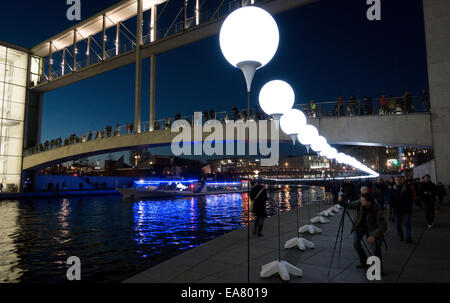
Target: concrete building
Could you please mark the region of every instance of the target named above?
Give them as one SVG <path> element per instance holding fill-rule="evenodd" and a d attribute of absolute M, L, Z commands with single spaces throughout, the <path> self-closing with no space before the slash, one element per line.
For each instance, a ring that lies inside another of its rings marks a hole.
<path fill-rule="evenodd" d="M 449 142 L 450 134 L 450 44 L 450 1 L 442 0 L 423 0 L 427 54 L 429 88 L 430 88 L 431 117 L 432 131 L 433 147 L 435 158 L 436 176 L 437 180 L 445 184 L 450 184 L 450 146 Z"/>

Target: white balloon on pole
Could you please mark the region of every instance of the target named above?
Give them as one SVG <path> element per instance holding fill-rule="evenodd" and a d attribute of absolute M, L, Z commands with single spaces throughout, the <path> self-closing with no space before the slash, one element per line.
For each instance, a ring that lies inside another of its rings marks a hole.
<path fill-rule="evenodd" d="M 259 94 L 259 103 L 263 111 L 268 115 L 276 115 L 280 116 L 284 114 L 290 110 L 294 104 L 295 100 L 295 94 L 291 86 L 287 82 L 280 80 L 272 80 L 264 85 L 261 90 Z"/>
<path fill-rule="evenodd" d="M 261 8 L 254 6 L 246 6 L 233 11 L 225 20 L 220 31 L 220 46 L 223 54 L 229 63 L 236 67 L 241 63 L 251 61 L 259 63 L 261 67 L 267 64 L 273 57 L 277 50 L 279 42 L 279 34 L 278 27 L 274 19 L 268 12 Z"/>
<path fill-rule="evenodd" d="M 307 121 L 305 116 L 303 112 L 297 109 L 291 109 L 282 115 L 280 119 L 280 126 L 284 133 L 291 136 L 298 135 L 305 126 Z"/>
<path fill-rule="evenodd" d="M 313 142 L 315 138 L 319 136 L 317 129 L 314 126 L 310 125 L 305 125 L 301 130 L 297 137 L 299 141 L 302 145 L 311 145 Z"/>

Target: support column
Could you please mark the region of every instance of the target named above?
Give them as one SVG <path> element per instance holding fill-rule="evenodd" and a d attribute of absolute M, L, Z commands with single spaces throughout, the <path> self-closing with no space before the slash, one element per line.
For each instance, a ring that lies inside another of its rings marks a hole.
<path fill-rule="evenodd" d="M 87 40 L 87 49 L 86 53 L 87 59 L 87 64 L 86 64 L 87 66 L 90 65 L 90 48 L 91 40 L 91 36 L 89 36 Z"/>
<path fill-rule="evenodd" d="M 66 74 L 65 73 L 65 68 L 66 52 L 66 48 L 63 49 L 63 54 L 61 68 L 62 75 Z"/>
<path fill-rule="evenodd" d="M 48 79 L 50 82 L 51 78 L 52 62 L 52 42 L 49 42 L 49 50 L 48 61 L 49 59 L 48 66 Z"/>
<path fill-rule="evenodd" d="M 150 58 L 150 111 L 150 115 L 149 119 L 150 123 L 150 131 L 153 131 L 154 129 L 156 118 L 156 57 L 153 53 Z"/>
<path fill-rule="evenodd" d="M 154 42 L 156 40 L 157 24 L 157 7 L 158 6 L 154 5 L 151 10 L 150 30 L 150 42 Z"/>
<path fill-rule="evenodd" d="M 76 67 L 76 59 L 78 51 L 77 48 L 77 33 L 76 29 L 74 29 L 73 46 L 73 70 L 71 71 L 75 72 L 77 68 Z"/>
<path fill-rule="evenodd" d="M 450 1 L 445 1 L 423 0 L 426 42 L 427 50 L 428 78 L 429 82 L 431 110 L 431 121 L 434 153 L 435 159 L 436 181 L 441 182 L 446 185 L 450 185 L 450 146 L 447 142 L 450 137 L 450 83 L 447 78 L 450 73 L 450 54 L 448 50 L 450 49 L 450 33 L 448 30 L 450 23 Z"/>
<path fill-rule="evenodd" d="M 137 24 L 136 47 L 136 68 L 135 91 L 135 117 L 134 126 L 135 132 L 140 133 L 141 131 L 141 94 L 142 70 L 141 72 L 142 66 L 142 57 L 140 48 L 142 44 L 142 4 L 142 0 L 137 0 Z"/>
<path fill-rule="evenodd" d="M 187 22 L 186 24 L 187 18 L 187 1 L 189 0 L 183 0 L 183 30 L 186 30 L 187 28 Z"/>
<path fill-rule="evenodd" d="M 118 22 L 116 26 L 116 38 L 115 42 L 116 52 L 116 57 L 119 53 L 120 39 L 120 22 Z"/>
<path fill-rule="evenodd" d="M 102 38 L 102 58 L 103 62 L 105 60 L 106 44 L 106 16 L 104 13 L 103 17 Z"/>
<path fill-rule="evenodd" d="M 194 24 L 199 25 L 200 23 L 200 0 L 196 0 L 195 11 L 195 21 L 196 23 Z"/>

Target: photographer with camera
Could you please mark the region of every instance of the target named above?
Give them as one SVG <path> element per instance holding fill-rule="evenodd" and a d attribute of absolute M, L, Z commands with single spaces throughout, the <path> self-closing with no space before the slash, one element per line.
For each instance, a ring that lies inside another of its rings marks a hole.
<path fill-rule="evenodd" d="M 367 256 L 361 244 L 364 236 L 366 236 L 370 247 L 371 247 L 369 253 L 373 252 L 375 256 L 382 260 L 381 249 L 381 245 L 384 240 L 384 234 L 387 230 L 387 223 L 382 210 L 380 208 L 375 201 L 372 195 L 363 187 L 361 189 L 361 199 L 354 201 L 345 201 L 343 195 L 339 195 L 338 202 L 339 204 L 348 209 L 357 209 L 356 215 L 353 221 L 352 234 L 354 231 L 353 240 L 353 245 L 360 259 L 360 263 L 356 268 L 367 268 Z"/>

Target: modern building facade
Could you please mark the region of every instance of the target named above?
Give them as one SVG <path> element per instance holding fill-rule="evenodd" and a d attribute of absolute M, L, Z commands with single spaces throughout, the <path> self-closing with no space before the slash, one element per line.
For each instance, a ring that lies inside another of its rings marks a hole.
<path fill-rule="evenodd" d="M 0 180 L 2 187 L 10 191 L 17 191 L 20 189 L 22 164 L 22 156 L 24 132 L 25 108 L 27 92 L 27 73 L 29 61 L 28 51 L 19 47 L 2 42 L 0 42 L 0 109 L 1 113 L 0 130 Z"/>

